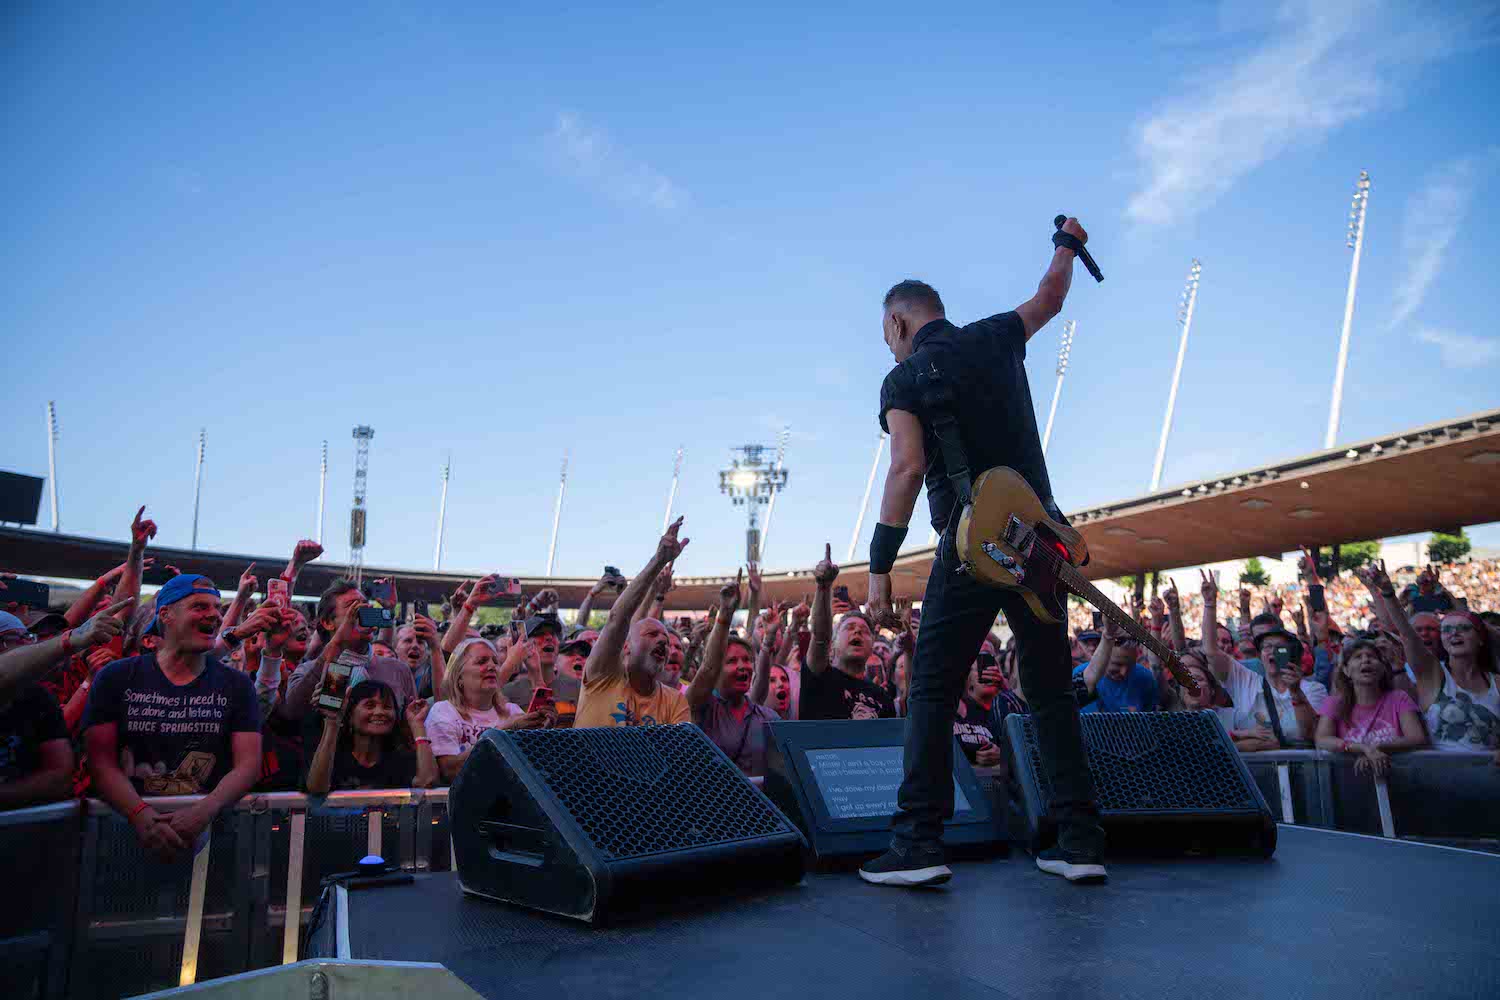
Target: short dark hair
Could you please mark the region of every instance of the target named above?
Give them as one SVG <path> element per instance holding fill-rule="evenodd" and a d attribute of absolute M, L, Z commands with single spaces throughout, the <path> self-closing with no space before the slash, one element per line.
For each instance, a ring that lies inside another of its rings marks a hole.
<path fill-rule="evenodd" d="M 337 598 L 350 591 L 360 589 L 354 582 L 345 578 L 337 578 L 321 593 L 318 603 L 316 612 L 317 620 L 316 625 L 319 632 L 326 640 L 332 632 L 323 626 L 324 619 L 334 614 Z"/>
<path fill-rule="evenodd" d="M 1261 625 L 1272 625 L 1279 629 L 1283 627 L 1283 623 L 1279 616 L 1272 612 L 1263 612 L 1251 618 L 1249 624 L 1251 628 Z"/>
<path fill-rule="evenodd" d="M 731 633 L 726 637 L 725 651 L 726 659 L 729 645 L 737 645 L 743 647 L 750 655 L 753 661 L 757 655 L 754 647 L 748 639 L 735 633 Z"/>
<path fill-rule="evenodd" d="M 883 308 L 888 310 L 897 305 L 927 309 L 945 315 L 945 308 L 937 291 L 926 283 L 915 279 L 906 279 L 893 286 L 886 294 L 883 300 Z"/>

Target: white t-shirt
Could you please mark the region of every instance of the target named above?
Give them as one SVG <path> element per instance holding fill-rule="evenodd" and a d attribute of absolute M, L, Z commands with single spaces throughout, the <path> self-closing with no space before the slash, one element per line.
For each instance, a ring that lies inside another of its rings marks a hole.
<path fill-rule="evenodd" d="M 1276 702 L 1276 707 L 1283 734 L 1288 741 L 1313 740 L 1315 733 L 1302 734 L 1292 703 L 1291 690 L 1279 691 L 1259 674 L 1245 667 L 1237 661 L 1231 661 L 1230 675 L 1225 686 L 1234 705 L 1232 720 L 1225 720 L 1226 729 L 1243 731 L 1253 729 L 1258 726 L 1273 729 L 1264 696 L 1264 688 L 1269 687 Z M 1321 683 L 1305 678 L 1300 687 L 1315 712 L 1329 696 L 1326 687 Z"/>
<path fill-rule="evenodd" d="M 1500 748 L 1500 686 L 1493 675 L 1485 675 L 1489 686 L 1483 694 L 1477 694 L 1460 688 L 1445 666 L 1442 689 L 1423 717 L 1433 749 L 1460 752 L 1489 752 Z"/>
<path fill-rule="evenodd" d="M 434 756 L 438 757 L 464 754 L 478 741 L 486 730 L 498 726 L 503 715 L 497 710 L 470 711 L 466 720 L 453 704 L 445 700 L 437 702 L 430 710 L 425 725 Z M 511 717 L 525 713 L 516 703 L 504 702 L 505 716 Z"/>

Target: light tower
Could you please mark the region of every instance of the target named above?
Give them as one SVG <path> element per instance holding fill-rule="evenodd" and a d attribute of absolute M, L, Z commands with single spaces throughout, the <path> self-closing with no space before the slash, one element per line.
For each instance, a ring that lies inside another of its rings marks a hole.
<path fill-rule="evenodd" d="M 673 474 L 665 511 L 662 529 L 664 535 L 670 523 L 673 508 L 678 491 L 684 447 L 679 445 L 675 453 Z"/>
<path fill-rule="evenodd" d="M 196 457 L 195 470 L 194 502 L 191 541 L 191 549 L 196 550 L 197 546 L 202 474 L 205 454 L 206 428 L 200 428 Z"/>
<path fill-rule="evenodd" d="M 746 561 L 752 565 L 760 565 L 759 507 L 768 503 L 771 496 L 785 488 L 788 476 L 786 468 L 766 463 L 765 456 L 770 447 L 758 444 L 747 444 L 731 449 L 732 459 L 729 467 L 720 471 L 720 491 L 729 497 L 734 505 L 747 507 Z"/>
<path fill-rule="evenodd" d="M 50 506 L 52 531 L 60 532 L 59 506 L 56 466 L 56 446 L 58 438 L 58 428 L 54 401 L 49 401 L 47 405 L 47 420 Z"/>
<path fill-rule="evenodd" d="M 874 457 L 859 511 L 851 538 L 846 558 L 846 563 L 853 560 L 875 479 L 888 435 L 883 429 L 878 439 Z"/>
<path fill-rule="evenodd" d="M 328 465 L 328 445 L 326 439 L 322 443 L 315 539 L 321 545 L 323 541 L 325 524 L 325 502 Z"/>
<path fill-rule="evenodd" d="M 760 541 L 759 555 L 763 562 L 764 559 L 777 498 L 777 491 L 773 488 L 768 504 Z M 775 470 L 783 467 L 786 447 L 790 432 L 790 425 L 784 425 L 778 436 L 778 441 L 776 457 L 771 469 Z"/>
<path fill-rule="evenodd" d="M 566 450 L 562 460 L 560 476 L 560 486 L 554 512 L 554 519 L 548 553 L 546 576 L 550 582 L 553 570 L 560 522 L 560 516 L 566 489 L 569 456 Z"/>
<path fill-rule="evenodd" d="M 434 566 L 434 570 L 440 569 L 443 549 L 446 505 L 451 468 L 451 453 L 445 461 L 441 475 L 441 483 L 440 502 L 437 521 Z"/>
<path fill-rule="evenodd" d="M 1152 475 L 1150 489 L 1153 493 L 1159 488 L 1167 445 L 1175 407 L 1175 402 L 1184 360 L 1201 274 L 1201 263 L 1194 257 L 1191 264 L 1184 290 L 1180 299 L 1177 319 L 1182 329 L 1160 440 Z"/>
<path fill-rule="evenodd" d="M 1352 250 L 1351 268 L 1347 288 L 1345 309 L 1328 425 L 1323 446 L 1327 450 L 1335 445 L 1340 420 L 1343 386 L 1348 354 L 1360 261 L 1361 257 L 1366 213 L 1371 181 L 1368 171 L 1362 170 L 1351 203 L 1346 240 L 1346 247 Z"/>
<path fill-rule="evenodd" d="M 1064 323 L 1056 369 L 1057 380 L 1042 440 L 1042 451 L 1045 456 L 1049 444 L 1062 387 L 1070 356 L 1072 342 L 1076 328 L 1076 321 L 1070 319 Z"/>
<path fill-rule="evenodd" d="M 350 562 L 349 575 L 357 585 L 361 582 L 363 563 L 363 554 L 366 538 L 366 495 L 369 448 L 375 432 L 368 425 L 360 425 L 354 428 L 352 435 L 356 443 L 354 487 L 350 523 Z"/>

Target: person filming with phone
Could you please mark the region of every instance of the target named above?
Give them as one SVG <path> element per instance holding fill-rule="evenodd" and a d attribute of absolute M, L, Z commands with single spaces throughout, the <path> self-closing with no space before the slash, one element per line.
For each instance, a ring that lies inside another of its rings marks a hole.
<path fill-rule="evenodd" d="M 389 611 L 368 604 L 358 586 L 341 578 L 333 582 L 320 596 L 317 611 L 317 629 L 325 640 L 317 656 L 300 664 L 287 682 L 285 695 L 274 710 L 278 715 L 291 720 L 303 719 L 312 710 L 331 665 L 338 684 L 356 684 L 367 677 L 385 683 L 397 696 L 397 712 L 404 712 L 406 704 L 416 698 L 416 686 L 412 671 L 407 664 L 393 657 L 374 656 L 371 649 L 373 637 L 383 627 L 389 627 Z"/>

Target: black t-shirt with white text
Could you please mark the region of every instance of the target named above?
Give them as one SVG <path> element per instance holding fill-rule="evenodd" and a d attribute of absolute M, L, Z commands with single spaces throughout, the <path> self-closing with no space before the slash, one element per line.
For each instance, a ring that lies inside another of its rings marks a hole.
<path fill-rule="evenodd" d="M 961 699 L 963 715 L 954 715 L 953 731 L 970 763 L 974 762 L 979 749 L 986 745 L 1001 746 L 1001 736 L 991 725 L 991 713 L 966 696 Z"/>
<path fill-rule="evenodd" d="M 881 718 L 894 718 L 896 714 L 893 701 L 885 689 L 862 678 L 855 678 L 831 665 L 820 672 L 805 668 L 801 673 L 801 688 L 799 710 L 799 720 L 857 720 Z"/>
<path fill-rule="evenodd" d="M 64 719 L 56 701 L 49 692 L 38 684 L 29 684 L 22 688 L 9 705 L 0 710 L 0 783 L 19 781 L 36 772 L 41 767 L 40 745 L 55 740 L 67 740 L 69 736 Z"/>
<path fill-rule="evenodd" d="M 212 790 L 233 767 L 232 733 L 260 731 L 259 710 L 251 678 L 209 655 L 199 676 L 183 686 L 172 685 L 157 663 L 155 655 L 150 653 L 112 662 L 99 672 L 90 690 L 82 728 L 115 722 L 120 767 L 142 795 L 202 794 Z"/>
<path fill-rule="evenodd" d="M 885 414 L 893 408 L 912 413 L 922 422 L 926 461 L 925 480 L 933 529 L 943 531 L 957 499 L 929 413 L 931 396 L 922 386 L 935 367 L 953 398 L 949 405 L 972 477 L 990 468 L 1007 465 L 1020 474 L 1045 503 L 1051 503 L 1051 489 L 1025 368 L 1026 336 L 1021 318 L 1012 310 L 960 327 L 943 318 L 924 325 L 913 338 L 914 354 L 887 374 L 881 388 L 879 418 L 882 428 L 889 431 Z"/>
<path fill-rule="evenodd" d="M 417 765 L 416 753 L 404 748 L 382 753 L 379 759 L 370 767 L 363 766 L 347 748 L 341 748 L 335 753 L 329 787 L 334 791 L 369 789 L 393 789 L 410 788 L 415 777 Z"/>

